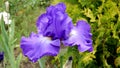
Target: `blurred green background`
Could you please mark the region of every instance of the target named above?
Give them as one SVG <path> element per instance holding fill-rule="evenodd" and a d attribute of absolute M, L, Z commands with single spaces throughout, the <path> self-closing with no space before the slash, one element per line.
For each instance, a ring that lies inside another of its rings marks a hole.
<path fill-rule="evenodd" d="M 18 54 L 22 52 L 21 51 L 18 44 L 20 43 L 21 36 L 29 36 L 29 35 L 32 31 L 36 32 L 36 21 L 39 15 L 45 12 L 47 6 L 48 7 L 50 5 L 54 5 L 60 2 L 64 2 L 66 4 L 67 8 L 66 12 L 67 12 L 70 17 L 72 18 L 73 22 L 74 23 L 75 23 L 79 20 L 87 20 L 88 22 L 91 26 L 91 31 L 93 35 L 92 40 L 93 38 L 93 43 L 94 51 L 90 53 L 88 52 L 86 52 L 82 53 L 78 51 L 76 46 L 72 47 L 68 47 L 67 51 L 64 52 L 66 53 L 60 53 L 58 56 L 54 57 L 46 57 L 46 65 L 49 65 L 54 68 L 60 68 L 61 65 L 63 65 L 69 56 L 73 56 L 73 68 L 119 68 L 120 66 L 120 0 L 9 0 L 10 4 L 10 10 L 9 12 L 11 16 L 11 18 L 15 20 L 15 38 L 18 40 L 14 43 L 18 46 L 16 46 Z M 4 2 L 7 0 L 0 0 L 0 12 L 4 11 L 5 9 Z M 32 63 L 27 60 L 27 58 L 23 57 L 23 59 L 21 62 L 22 64 L 23 60 L 25 62 L 27 63 L 28 62 L 34 67 L 31 68 L 36 68 L 38 67 L 33 65 L 38 65 L 33 63 Z"/>

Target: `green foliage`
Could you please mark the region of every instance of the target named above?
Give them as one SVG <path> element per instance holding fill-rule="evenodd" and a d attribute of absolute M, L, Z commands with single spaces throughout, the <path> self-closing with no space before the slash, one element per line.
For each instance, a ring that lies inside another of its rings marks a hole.
<path fill-rule="evenodd" d="M 74 47 L 68 49 L 67 53 L 63 55 L 65 56 L 64 57 L 72 55 L 74 58 L 73 64 L 73 68 L 99 68 L 97 67 L 106 68 L 112 68 L 120 66 L 120 63 L 118 62 L 120 54 L 120 9 L 120 1 L 116 0 L 69 0 L 71 1 L 63 0 L 54 0 L 53 3 L 54 4 L 61 2 L 64 2 L 67 6 L 67 11 L 66 11 L 71 18 L 72 18 L 74 23 L 75 23 L 79 20 L 83 20 L 82 19 L 86 20 L 90 23 L 91 27 L 93 36 L 93 43 L 94 51 L 91 53 L 88 52 L 80 53 L 77 51 L 77 48 L 73 49 Z M 65 57 L 64 59 L 66 59 Z"/>
<path fill-rule="evenodd" d="M 15 25 L 17 26 L 15 26 L 17 29 L 15 33 L 17 35 L 15 35 L 18 39 L 17 40 L 19 43 L 21 36 L 29 36 L 30 32 L 32 31 L 36 31 L 36 27 L 35 23 L 37 19 L 38 16 L 45 10 L 44 7 L 48 6 L 50 3 L 50 1 L 42 0 L 16 0 L 18 1 L 11 0 L 10 3 L 11 3 L 10 6 L 11 7 L 10 12 L 12 16 L 13 14 L 13 18 L 17 19 L 14 21 L 16 22 Z M 32 30 L 31 28 L 32 26 Z"/>
<path fill-rule="evenodd" d="M 5 26 L 9 29 L 6 29 L 3 21 L 0 21 L 0 26 L 1 30 L 0 34 L 1 32 L 0 37 L 0 48 L 3 48 L 1 49 L 0 50 L 1 51 L 3 51 L 5 55 L 5 59 L 4 63 L 8 64 L 4 66 L 6 67 L 4 68 L 10 68 L 8 67 L 13 68 L 19 68 L 19 66 L 22 54 L 21 56 L 21 53 L 18 57 L 17 55 L 17 60 L 15 60 L 14 51 L 15 44 L 14 43 L 15 39 L 14 38 L 14 31 L 15 27 L 14 29 L 15 24 L 14 26 L 14 21 L 10 22 L 13 24 L 9 25 L 7 25 Z"/>

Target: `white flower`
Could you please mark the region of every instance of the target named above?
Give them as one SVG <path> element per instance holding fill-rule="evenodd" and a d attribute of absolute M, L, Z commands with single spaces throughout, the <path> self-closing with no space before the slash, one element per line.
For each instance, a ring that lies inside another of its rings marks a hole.
<path fill-rule="evenodd" d="M 5 12 L 1 12 L 0 15 L 0 19 L 1 21 L 3 15 L 3 20 L 5 23 L 6 24 L 11 24 L 12 19 L 11 21 L 10 18 L 10 14 L 4 11 Z"/>
<path fill-rule="evenodd" d="M 6 11 L 9 11 L 9 2 L 7 0 L 6 3 L 5 1 Z"/>
<path fill-rule="evenodd" d="M 6 24 L 10 24 L 10 21 L 12 20 L 9 20 L 10 16 L 10 14 L 4 11 L 3 14 L 3 19 L 5 23 Z"/>
<path fill-rule="evenodd" d="M 6 19 L 5 24 L 11 24 L 12 20 L 8 20 L 8 22 Z"/>
<path fill-rule="evenodd" d="M 9 19 L 10 18 L 10 14 L 5 11 L 3 13 L 2 11 L 3 17 L 3 19 Z"/>

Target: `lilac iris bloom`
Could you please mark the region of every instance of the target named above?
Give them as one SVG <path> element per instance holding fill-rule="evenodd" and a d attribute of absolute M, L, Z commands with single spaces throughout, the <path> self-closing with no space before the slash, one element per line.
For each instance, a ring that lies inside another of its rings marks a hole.
<path fill-rule="evenodd" d="M 23 52 L 23 54 L 29 58 L 32 62 L 35 62 L 40 58 L 44 56 L 49 56 L 47 55 L 55 56 L 59 53 L 60 47 L 60 41 L 62 41 L 64 45 L 72 46 L 77 45 L 78 45 L 78 47 L 79 51 L 83 52 L 89 50 L 87 51 L 92 51 L 92 42 L 91 38 L 92 36 L 90 32 L 90 26 L 87 22 L 83 21 L 78 21 L 77 25 L 75 26 L 73 25 L 72 20 L 65 11 L 66 9 L 66 7 L 64 3 L 60 3 L 54 6 L 51 6 L 47 8 L 46 12 L 39 16 L 37 21 L 36 24 L 38 32 L 37 34 L 33 33 L 31 33 L 29 37 L 25 38 L 27 37 L 22 37 L 21 40 L 21 48 Z"/>
<path fill-rule="evenodd" d="M 0 63 L 4 58 L 4 52 L 0 52 Z"/>

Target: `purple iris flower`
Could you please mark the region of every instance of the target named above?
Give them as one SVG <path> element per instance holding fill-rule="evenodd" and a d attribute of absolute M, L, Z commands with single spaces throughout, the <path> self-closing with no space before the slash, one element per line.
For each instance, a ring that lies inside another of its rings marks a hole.
<path fill-rule="evenodd" d="M 29 37 L 22 37 L 21 40 L 21 44 L 20 42 L 21 48 L 22 50 L 24 55 L 28 57 L 32 62 L 35 62 L 40 58 L 44 56 L 49 56 L 47 55 L 55 56 L 59 53 L 60 47 L 60 41 L 62 41 L 64 45 L 72 46 L 77 45 L 78 45 L 78 47 L 79 51 L 83 52 L 89 50 L 87 51 L 91 51 L 93 50 L 92 45 L 92 34 L 90 32 L 90 26 L 87 22 L 82 20 L 77 22 L 77 25 L 75 26 L 73 25 L 72 20 L 65 11 L 66 9 L 66 7 L 64 3 L 60 3 L 54 6 L 51 6 L 47 8 L 46 12 L 39 16 L 37 21 L 36 24 L 38 32 L 37 34 L 33 33 L 31 33 Z"/>
<path fill-rule="evenodd" d="M 0 63 L 4 58 L 4 52 L 0 52 Z"/>
<path fill-rule="evenodd" d="M 75 46 L 73 45 L 78 45 L 78 50 L 82 52 L 87 51 L 87 50 L 91 52 L 93 50 L 92 45 L 92 34 L 90 33 L 90 29 L 91 29 L 89 24 L 85 21 L 83 20 L 81 20 L 77 22 L 76 26 L 73 27 L 73 29 L 71 29 L 70 36 L 67 40 L 63 41 L 64 45 Z"/>

